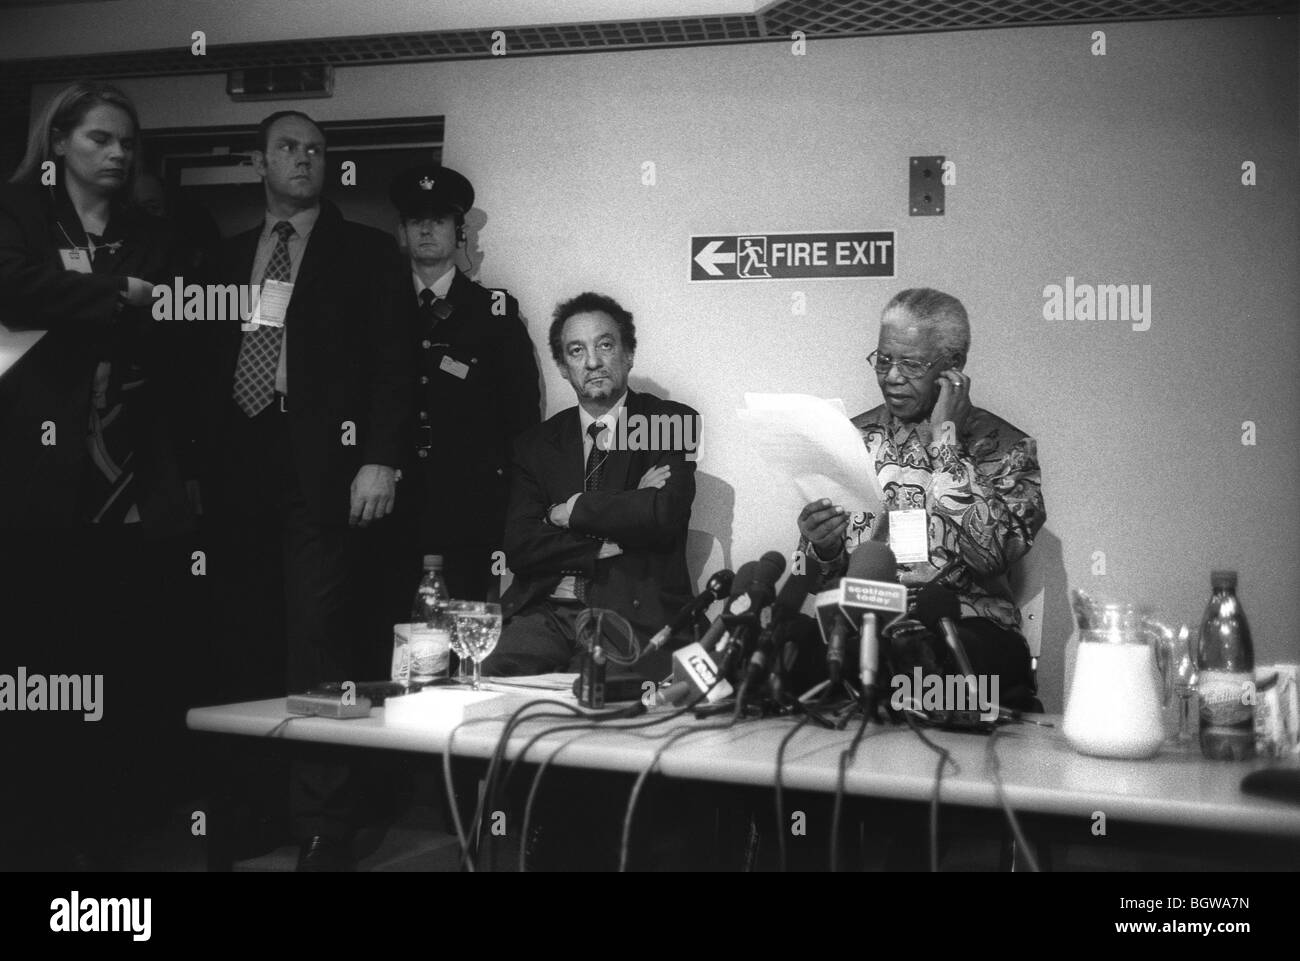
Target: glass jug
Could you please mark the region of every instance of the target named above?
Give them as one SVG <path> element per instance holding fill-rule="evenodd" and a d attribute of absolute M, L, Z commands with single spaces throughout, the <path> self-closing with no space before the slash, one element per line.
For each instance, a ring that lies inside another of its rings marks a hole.
<path fill-rule="evenodd" d="M 1156 754 L 1165 738 L 1163 711 L 1172 691 L 1171 663 L 1175 634 L 1151 614 L 1122 603 L 1098 603 L 1076 589 L 1074 604 L 1079 639 L 1063 727 L 1064 735 L 1079 753 L 1102 757 L 1125 758 L 1147 758 Z"/>

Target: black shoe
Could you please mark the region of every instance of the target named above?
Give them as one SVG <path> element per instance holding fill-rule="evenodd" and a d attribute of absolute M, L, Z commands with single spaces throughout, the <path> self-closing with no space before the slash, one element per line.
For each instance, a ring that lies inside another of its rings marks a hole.
<path fill-rule="evenodd" d="M 301 844 L 296 870 L 300 872 L 348 872 L 353 870 L 351 847 L 349 842 L 318 835 Z"/>

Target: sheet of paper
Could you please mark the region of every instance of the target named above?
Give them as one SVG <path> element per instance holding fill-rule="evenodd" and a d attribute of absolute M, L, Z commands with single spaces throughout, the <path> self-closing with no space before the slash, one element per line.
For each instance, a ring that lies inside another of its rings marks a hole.
<path fill-rule="evenodd" d="M 552 673 L 543 675 L 494 678 L 483 677 L 483 687 L 490 690 L 508 691 L 512 689 L 522 689 L 548 691 L 570 692 L 578 675 L 574 673 Z"/>
<path fill-rule="evenodd" d="M 786 477 L 804 504 L 823 497 L 851 512 L 879 510 L 883 497 L 871 460 L 860 434 L 848 417 L 843 402 L 799 394 L 760 394 L 746 393 L 746 407 L 737 412 L 748 443 L 772 470 Z"/>
<path fill-rule="evenodd" d="M 47 330 L 11 330 L 0 322 L 0 376 L 4 375 L 8 369 L 12 366 L 46 334 Z"/>

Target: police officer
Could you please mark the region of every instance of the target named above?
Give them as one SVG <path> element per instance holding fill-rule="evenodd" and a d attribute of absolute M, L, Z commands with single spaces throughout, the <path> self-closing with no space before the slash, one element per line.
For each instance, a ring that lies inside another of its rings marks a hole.
<path fill-rule="evenodd" d="M 452 169 L 426 164 L 402 172 L 391 183 L 390 196 L 399 214 L 398 242 L 409 259 L 418 318 L 412 338 L 418 367 L 412 444 L 398 499 L 413 512 L 401 526 L 415 530 L 419 545 L 408 545 L 410 600 L 419 577 L 421 554 L 442 554 L 445 579 L 454 598 L 481 600 L 497 592 L 492 553 L 501 550 L 509 489 L 512 442 L 520 432 L 540 422 L 539 378 L 533 345 L 518 312 L 517 301 L 503 290 L 490 290 L 471 280 L 455 263 L 465 242 L 465 214 L 473 207 L 474 189 L 466 178 Z"/>

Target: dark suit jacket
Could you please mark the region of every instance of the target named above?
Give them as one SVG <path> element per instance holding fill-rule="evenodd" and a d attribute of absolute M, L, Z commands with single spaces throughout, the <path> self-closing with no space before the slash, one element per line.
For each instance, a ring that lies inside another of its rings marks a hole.
<path fill-rule="evenodd" d="M 506 561 L 516 577 L 501 601 L 505 618 L 534 609 L 550 595 L 565 573 L 576 572 L 594 578 L 588 590 L 588 604 L 614 610 L 626 618 L 644 641 L 672 618 L 693 595 L 684 553 L 695 486 L 695 464 L 683 451 L 611 450 L 601 489 L 578 497 L 568 530 L 554 527 L 545 520 L 548 508 L 582 490 L 585 465 L 577 406 L 561 412 L 522 436 L 516 444 L 514 476 L 506 529 Z M 657 414 L 698 418 L 696 411 L 684 405 L 628 390 L 627 417 Z M 671 477 L 663 488 L 636 489 L 641 476 L 652 466 L 670 464 Z M 612 558 L 596 561 L 603 539 L 617 541 L 624 553 Z"/>
<path fill-rule="evenodd" d="M 539 378 L 532 342 L 519 316 L 517 300 L 502 292 L 504 312 L 494 313 L 497 293 L 470 280 L 458 269 L 446 297 L 452 313 L 429 327 L 415 315 L 413 352 L 418 361 L 412 440 L 408 449 L 410 467 L 399 496 L 418 498 L 422 532 L 421 552 L 435 552 L 449 545 L 481 544 L 501 548 L 510 482 L 511 452 L 515 438 L 540 422 Z M 443 368 L 444 361 L 463 366 L 469 372 L 463 378 Z M 416 448 L 425 442 L 431 445 L 428 455 L 420 458 Z M 413 285 L 408 282 L 408 295 L 414 299 Z"/>
<path fill-rule="evenodd" d="M 183 321 L 153 321 L 149 308 L 119 308 L 120 278 L 131 276 L 167 284 L 182 266 L 171 257 L 177 244 L 167 224 L 131 206 L 113 207 L 104 243 L 121 242 L 117 250 L 101 249 L 89 275 L 66 270 L 57 251 L 72 242 L 84 248 L 87 240 L 64 188 L 8 184 L 0 186 L 0 321 L 13 330 L 47 330 L 46 335 L 0 378 L 0 528 L 64 528 L 78 525 L 86 505 L 81 503 L 81 488 L 90 464 L 86 438 L 94 372 L 101 359 L 114 363 L 114 380 L 143 381 L 130 395 L 129 415 L 137 500 L 145 530 L 158 536 L 181 531 L 191 522 L 180 474 L 193 421 L 183 344 L 188 332 Z M 43 422 L 55 424 L 56 444 L 41 444 Z"/>
<path fill-rule="evenodd" d="M 365 464 L 400 466 L 411 405 L 412 367 L 408 339 L 413 307 L 408 279 L 394 239 L 381 231 L 347 221 L 331 203 L 322 200 L 320 216 L 310 234 L 299 268 L 285 321 L 287 351 L 288 417 L 293 459 L 309 513 L 321 524 L 346 524 L 350 508 L 350 485 L 358 469 Z M 209 476 L 219 476 L 223 427 L 231 416 L 242 416 L 231 399 L 242 336 L 238 318 L 223 322 L 209 321 L 210 380 L 206 390 Z M 214 283 L 248 284 L 262 224 L 224 243 L 217 258 Z M 230 491 L 217 491 L 220 504 L 237 510 Z M 346 423 L 355 426 L 355 444 L 344 445 Z M 250 496 L 261 496 L 255 479 L 248 479 Z"/>

